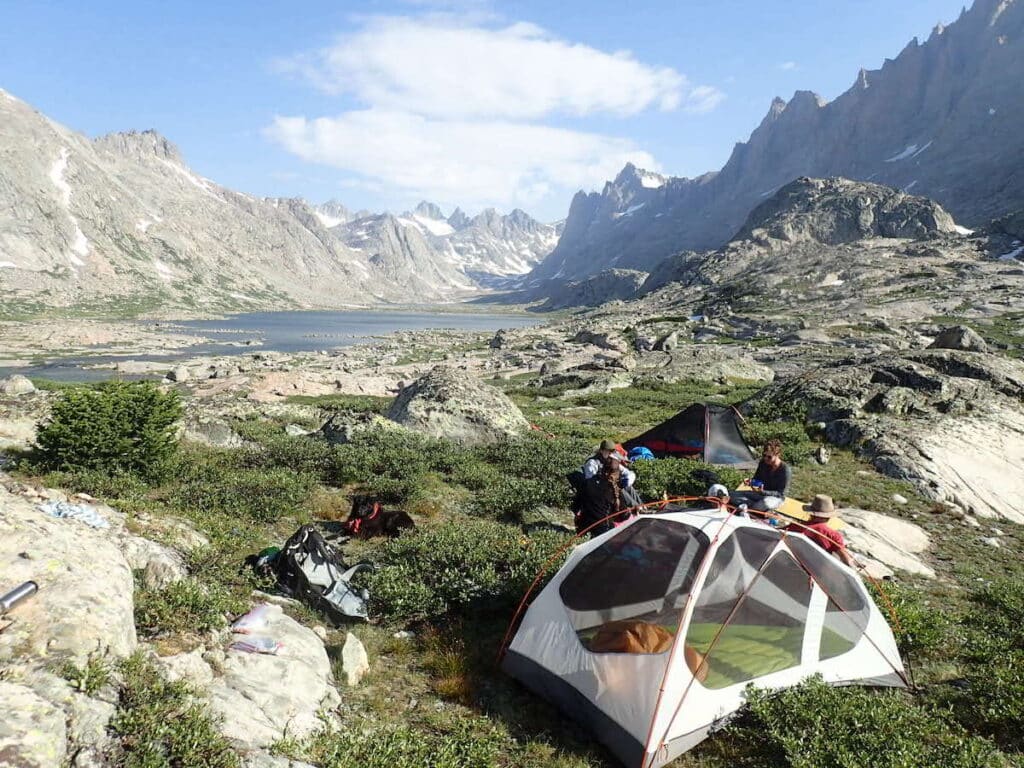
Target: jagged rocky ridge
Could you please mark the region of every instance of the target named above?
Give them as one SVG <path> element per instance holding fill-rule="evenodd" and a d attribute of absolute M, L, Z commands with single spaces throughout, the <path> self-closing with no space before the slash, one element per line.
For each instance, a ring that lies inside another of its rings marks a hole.
<path fill-rule="evenodd" d="M 656 176 L 628 165 L 601 193 L 578 193 L 572 202 L 562 238 L 553 253 L 529 276 L 537 295 L 550 295 L 550 279 L 575 280 L 611 267 L 652 271 L 661 260 L 681 250 L 705 250 L 719 247 L 737 232 L 748 212 L 783 185 L 800 176 L 840 176 L 881 183 L 935 199 L 960 222 L 973 227 L 1006 212 L 1024 207 L 1024 130 L 1024 104 L 1019 95 L 1024 76 L 1024 4 L 1017 0 L 979 0 L 953 24 L 937 28 L 924 44 L 914 40 L 894 59 L 885 61 L 880 70 L 861 70 L 852 87 L 831 103 L 808 91 L 799 91 L 787 102 L 776 98 L 763 121 L 745 143 L 738 143 L 723 169 L 693 179 Z"/>
<path fill-rule="evenodd" d="M 430 263 L 433 269 L 443 271 L 452 285 L 497 287 L 507 283 L 509 278 L 525 274 L 553 249 L 558 237 L 557 225 L 542 224 L 518 208 L 504 216 L 490 208 L 471 218 L 458 208 L 447 218 L 436 204 L 423 201 L 413 211 L 397 216 L 389 214 L 351 216 L 333 226 L 332 231 L 347 244 L 384 264 L 410 261 L 415 264 Z"/>

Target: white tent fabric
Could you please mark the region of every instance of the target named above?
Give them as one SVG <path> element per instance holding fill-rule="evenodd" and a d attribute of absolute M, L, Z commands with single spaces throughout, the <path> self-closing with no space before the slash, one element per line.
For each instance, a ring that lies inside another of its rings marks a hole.
<path fill-rule="evenodd" d="M 743 705 L 743 689 L 750 683 L 766 688 L 788 687 L 818 673 L 830 684 L 904 685 L 903 667 L 892 632 L 857 575 L 800 534 L 785 533 L 710 505 L 706 508 L 671 507 L 657 514 L 643 516 L 576 547 L 560 570 L 529 606 L 502 662 L 509 673 L 586 725 L 630 768 L 659 768 L 699 742 Z M 604 625 L 624 621 L 641 622 L 672 642 L 662 653 L 593 653 L 587 645 Z"/>

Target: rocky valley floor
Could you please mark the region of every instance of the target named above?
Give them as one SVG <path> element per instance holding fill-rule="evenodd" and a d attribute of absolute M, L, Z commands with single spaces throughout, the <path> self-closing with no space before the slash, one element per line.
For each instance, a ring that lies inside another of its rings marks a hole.
<path fill-rule="evenodd" d="M 740 719 L 676 762 L 680 768 L 783 765 L 914 765 L 1001 766 L 1018 764 L 1021 752 L 1021 569 L 1024 438 L 1024 267 L 1002 255 L 1011 236 L 936 232 L 917 238 L 875 236 L 837 243 L 782 214 L 717 254 L 686 256 L 644 296 L 497 333 L 410 330 L 349 348 L 294 354 L 255 350 L 241 355 L 185 357 L 173 366 L 133 359 L 125 325 L 92 320 L 70 329 L 6 325 L 13 358 L 53 344 L 85 355 L 97 344 L 121 346 L 112 374 L 148 375 L 183 402 L 182 446 L 168 472 L 151 479 L 39 465 L 27 452 L 57 402 L 84 390 L 73 385 L 13 378 L 0 382 L 0 558 L 5 587 L 32 578 L 42 586 L 0 634 L 0 758 L 19 766 L 244 766 L 580 768 L 615 764 L 586 733 L 499 673 L 493 661 L 513 608 L 542 562 L 568 539 L 568 473 L 604 438 L 628 439 L 698 400 L 737 405 L 752 445 L 780 436 L 794 467 L 794 497 L 830 493 L 841 507 L 848 541 L 874 580 L 918 687 L 909 693 L 799 691 L 753 702 Z M 303 604 L 267 594 L 273 585 L 241 567 L 244 557 L 281 542 L 302 522 L 336 535 L 357 492 L 368 492 L 410 512 L 419 529 L 391 543 L 351 541 L 343 546 L 348 561 L 373 560 L 371 622 L 337 626 Z M 704 492 L 692 462 L 670 461 L 642 470 L 637 486 L 647 498 Z M 242 652 L 229 622 L 267 602 L 269 628 L 284 646 L 275 656 Z M 85 520 L 53 516 L 53 505 L 87 505 Z M 821 722 L 862 722 L 837 734 Z M 823 445 L 832 456 L 825 464 L 813 459 Z"/>

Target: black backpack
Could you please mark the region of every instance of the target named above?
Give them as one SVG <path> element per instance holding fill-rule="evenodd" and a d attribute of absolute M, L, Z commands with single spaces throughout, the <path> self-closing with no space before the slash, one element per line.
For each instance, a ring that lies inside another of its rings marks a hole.
<path fill-rule="evenodd" d="M 320 533 L 312 525 L 303 525 L 289 538 L 274 560 L 274 568 L 278 589 L 287 595 L 300 600 L 323 612 L 338 625 L 348 618 L 368 619 L 367 605 L 369 596 L 365 589 L 357 589 L 350 582 L 354 575 L 362 570 L 371 568 L 370 564 L 362 563 L 348 568 L 340 552 L 326 542 Z"/>

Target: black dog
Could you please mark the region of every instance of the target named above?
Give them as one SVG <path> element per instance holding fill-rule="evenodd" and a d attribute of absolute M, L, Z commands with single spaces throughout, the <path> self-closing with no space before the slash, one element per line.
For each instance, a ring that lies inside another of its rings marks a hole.
<path fill-rule="evenodd" d="M 406 512 L 399 510 L 385 510 L 379 501 L 367 496 L 356 495 L 353 499 L 352 509 L 348 520 L 343 526 L 345 533 L 350 536 L 362 538 L 370 538 L 380 536 L 397 537 L 402 530 L 415 527 L 415 523 Z"/>

